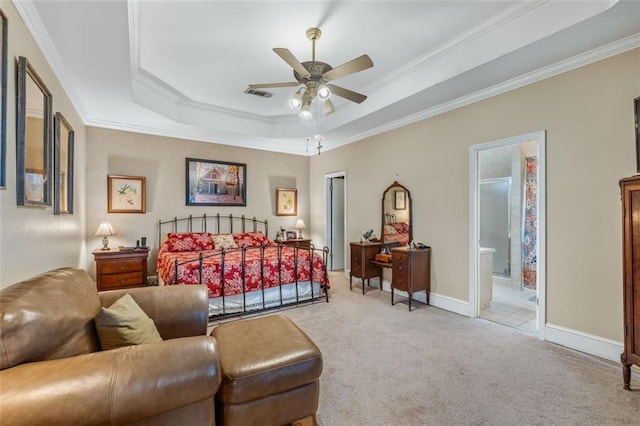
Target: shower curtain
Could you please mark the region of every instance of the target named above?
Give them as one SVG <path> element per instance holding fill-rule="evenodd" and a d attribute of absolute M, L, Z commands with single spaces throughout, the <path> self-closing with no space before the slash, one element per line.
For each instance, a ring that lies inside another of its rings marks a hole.
<path fill-rule="evenodd" d="M 524 190 L 525 196 L 523 236 L 522 243 L 522 277 L 524 287 L 531 289 L 537 289 L 537 171 L 538 165 L 536 157 L 528 157 L 524 159 L 526 165 L 525 169 Z"/>

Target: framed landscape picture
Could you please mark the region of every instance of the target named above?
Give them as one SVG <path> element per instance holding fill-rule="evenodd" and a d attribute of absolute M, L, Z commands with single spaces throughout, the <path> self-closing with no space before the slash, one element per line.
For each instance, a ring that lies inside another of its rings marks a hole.
<path fill-rule="evenodd" d="M 201 206 L 246 206 L 246 164 L 202 159 L 186 158 L 186 205 Z"/>
<path fill-rule="evenodd" d="M 131 176 L 107 175 L 108 213 L 145 213 L 146 209 L 146 178 L 139 176 Z"/>
<path fill-rule="evenodd" d="M 278 188 L 276 191 L 276 216 L 297 216 L 297 189 L 289 189 Z"/>

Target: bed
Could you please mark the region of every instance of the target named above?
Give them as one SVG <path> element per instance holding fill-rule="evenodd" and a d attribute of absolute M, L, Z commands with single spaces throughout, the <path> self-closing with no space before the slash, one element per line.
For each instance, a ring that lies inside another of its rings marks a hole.
<path fill-rule="evenodd" d="M 397 221 L 395 214 L 385 213 L 385 223 L 383 229 L 383 241 L 396 243 L 401 246 L 405 246 L 410 243 L 409 228 L 409 224 L 401 221 Z"/>
<path fill-rule="evenodd" d="M 268 238 L 268 222 L 234 216 L 204 216 L 176 219 L 158 222 L 158 238 L 161 242 L 158 249 L 157 268 L 159 280 L 162 285 L 206 285 L 209 292 L 209 314 L 211 318 L 258 311 L 295 304 L 319 301 L 328 301 L 328 276 L 326 268 L 328 249 L 302 248 L 282 245 Z"/>

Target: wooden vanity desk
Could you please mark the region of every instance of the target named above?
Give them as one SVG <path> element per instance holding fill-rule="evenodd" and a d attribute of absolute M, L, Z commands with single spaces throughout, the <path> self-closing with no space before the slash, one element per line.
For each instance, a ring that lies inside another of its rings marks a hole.
<path fill-rule="evenodd" d="M 350 269 L 350 290 L 352 290 L 352 279 L 354 276 L 362 280 L 362 293 L 365 294 L 365 280 L 367 280 L 367 285 L 369 285 L 369 281 L 371 277 L 379 277 L 381 287 L 382 283 L 382 268 L 374 263 L 376 254 L 380 252 L 382 243 L 378 242 L 364 242 L 351 242 L 350 245 L 351 264 Z"/>
<path fill-rule="evenodd" d="M 416 292 L 425 290 L 426 294 L 426 303 L 429 304 L 430 288 L 430 266 L 431 248 L 424 248 L 424 249 L 404 247 L 391 248 L 392 261 L 391 303 L 394 304 L 394 289 L 396 289 L 407 292 L 409 296 L 408 300 L 409 310 L 411 312 L 412 295 Z"/>

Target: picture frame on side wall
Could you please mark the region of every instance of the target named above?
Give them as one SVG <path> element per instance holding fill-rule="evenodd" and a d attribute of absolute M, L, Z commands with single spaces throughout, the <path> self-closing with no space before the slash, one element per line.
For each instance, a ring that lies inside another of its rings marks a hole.
<path fill-rule="evenodd" d="M 637 173 L 640 173 L 640 97 L 636 97 L 634 100 L 634 108 L 635 128 L 636 150 Z"/>
<path fill-rule="evenodd" d="M 222 161 L 190 158 L 186 158 L 186 206 L 246 206 L 246 178 L 247 168 L 246 164 Z"/>
<path fill-rule="evenodd" d="M 108 198 L 107 203 L 108 207 L 107 209 L 108 213 L 146 213 L 146 178 L 142 176 L 107 175 L 107 194 Z"/>
<path fill-rule="evenodd" d="M 16 194 L 18 206 L 46 207 L 51 205 L 52 170 L 52 97 L 51 93 L 25 57 L 19 57 L 17 63 L 17 79 L 16 162 Z"/>
<path fill-rule="evenodd" d="M 73 214 L 74 170 L 74 130 L 68 122 L 60 112 L 56 112 L 54 119 L 54 169 L 53 173 L 54 179 L 54 200 L 53 209 L 54 215 L 65 214 Z"/>
<path fill-rule="evenodd" d="M 277 188 L 276 191 L 276 216 L 297 216 L 297 189 Z"/>
<path fill-rule="evenodd" d="M 8 21 L 2 10 L 0 10 L 0 86 L 0 189 L 6 189 L 6 144 L 7 122 L 7 92 L 8 58 Z"/>

